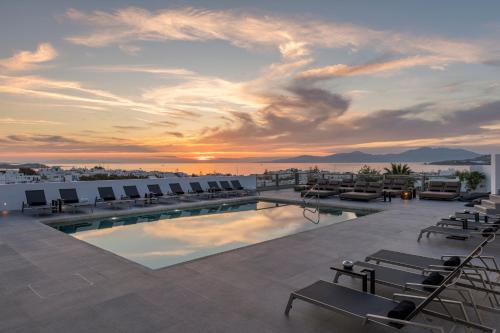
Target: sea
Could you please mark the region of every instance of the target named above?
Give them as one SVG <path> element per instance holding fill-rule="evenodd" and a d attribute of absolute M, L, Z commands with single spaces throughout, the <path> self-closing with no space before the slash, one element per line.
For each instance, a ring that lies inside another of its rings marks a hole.
<path fill-rule="evenodd" d="M 294 168 L 302 170 L 306 170 L 316 167 L 322 170 L 341 173 L 346 172 L 351 172 L 355 173 L 364 165 L 383 171 L 385 167 L 390 167 L 390 163 L 203 163 L 198 163 L 109 163 L 97 164 L 107 169 L 139 170 L 152 171 L 177 172 L 183 172 L 189 174 L 202 175 L 215 173 L 239 175 L 261 174 L 267 171 L 271 171 L 284 170 Z M 430 165 L 423 163 L 407 163 L 413 172 L 434 172 L 447 173 L 456 170 L 468 170 L 470 166 L 462 166 Z M 78 164 L 70 164 L 58 165 L 66 169 L 74 167 L 83 167 L 92 168 L 97 163 L 87 164 L 76 163 Z"/>

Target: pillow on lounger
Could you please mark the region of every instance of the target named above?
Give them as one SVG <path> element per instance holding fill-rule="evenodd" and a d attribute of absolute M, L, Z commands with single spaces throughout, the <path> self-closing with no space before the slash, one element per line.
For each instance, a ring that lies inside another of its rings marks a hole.
<path fill-rule="evenodd" d="M 446 260 L 443 264 L 443 266 L 449 267 L 451 268 L 459 266 L 461 262 L 460 258 L 456 256 L 453 256 Z"/>
<path fill-rule="evenodd" d="M 441 284 L 444 279 L 444 276 L 437 272 L 432 272 L 430 275 L 425 278 L 422 282 L 422 284 L 427 285 L 437 286 Z M 423 287 L 424 290 L 430 291 L 434 291 L 436 288 L 427 287 Z"/>
<path fill-rule="evenodd" d="M 415 303 L 411 301 L 406 300 L 402 300 L 401 302 L 396 305 L 393 309 L 389 311 L 387 316 L 390 318 L 405 320 L 411 312 L 412 313 L 415 309 Z M 398 328 L 402 328 L 404 326 L 403 324 L 390 322 L 389 324 L 394 327 Z"/>
<path fill-rule="evenodd" d="M 482 236 L 484 237 L 488 237 L 493 233 L 495 232 L 495 229 L 491 228 L 487 228 L 482 231 Z"/>

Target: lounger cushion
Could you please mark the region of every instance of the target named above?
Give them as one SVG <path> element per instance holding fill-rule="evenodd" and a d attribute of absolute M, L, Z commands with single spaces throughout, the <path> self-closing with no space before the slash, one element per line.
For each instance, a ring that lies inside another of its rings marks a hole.
<path fill-rule="evenodd" d="M 387 317 L 401 320 L 405 320 L 408 316 L 408 315 L 414 311 L 416 307 L 414 302 L 407 300 L 403 300 L 397 304 L 393 309 L 388 312 Z M 393 326 L 399 328 L 403 327 L 405 325 L 398 323 L 391 323 L 389 324 Z"/>
<path fill-rule="evenodd" d="M 455 256 L 450 257 L 450 258 L 443 262 L 443 266 L 450 267 L 456 267 L 460 265 L 461 261 L 460 257 L 456 256 Z"/>
<path fill-rule="evenodd" d="M 442 192 L 426 191 L 422 191 L 424 192 L 420 192 L 419 197 L 422 199 L 453 199 L 457 197 L 458 197 L 458 193 L 454 192 Z"/>
<path fill-rule="evenodd" d="M 437 272 L 432 272 L 430 275 L 425 278 L 422 282 L 422 284 L 436 286 L 440 285 L 444 279 L 444 276 Z M 434 288 L 424 287 L 425 290 L 429 291 L 433 291 L 436 289 Z"/>
<path fill-rule="evenodd" d="M 346 192 L 341 194 L 340 193 L 340 198 L 343 199 L 362 200 L 372 200 L 380 197 L 380 193 L 376 192 L 375 193 L 357 192 Z"/>
<path fill-rule="evenodd" d="M 482 236 L 484 237 L 488 237 L 493 233 L 495 233 L 495 229 L 493 228 L 487 228 L 482 231 Z"/>

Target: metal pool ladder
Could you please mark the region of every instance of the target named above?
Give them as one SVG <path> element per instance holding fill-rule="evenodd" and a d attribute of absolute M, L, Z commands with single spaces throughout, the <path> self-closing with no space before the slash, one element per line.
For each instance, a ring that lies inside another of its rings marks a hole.
<path fill-rule="evenodd" d="M 315 201 L 314 210 L 313 208 L 309 208 L 308 205 L 312 200 L 308 202 L 307 197 L 308 199 L 308 194 L 319 186 L 319 182 L 317 181 L 311 188 L 304 193 L 303 200 L 303 217 L 308 220 L 312 223 L 315 224 L 319 224 L 320 222 L 319 200 L 319 196 L 317 194 L 315 197 Z M 317 216 L 312 217 L 308 216 L 308 213 L 316 215 Z"/>

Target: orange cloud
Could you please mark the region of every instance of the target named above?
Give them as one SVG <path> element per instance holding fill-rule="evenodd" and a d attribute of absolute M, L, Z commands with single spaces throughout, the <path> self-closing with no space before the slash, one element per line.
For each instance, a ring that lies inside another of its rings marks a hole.
<path fill-rule="evenodd" d="M 37 64 L 50 61 L 57 57 L 58 53 L 49 43 L 40 43 L 35 52 L 27 51 L 21 51 L 15 54 L 9 58 L 0 59 L 0 65 L 8 70 L 13 71 L 24 71 L 33 69 L 37 68 Z"/>
<path fill-rule="evenodd" d="M 445 63 L 452 60 L 444 57 L 436 56 L 415 56 L 383 62 L 365 64 L 357 66 L 349 66 L 344 64 L 340 64 L 307 70 L 302 72 L 298 76 L 299 78 L 314 79 L 328 79 L 336 77 L 362 75 L 393 71 L 419 66 L 434 66 Z"/>

